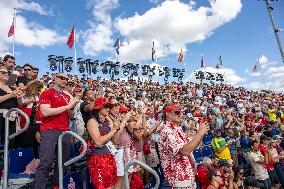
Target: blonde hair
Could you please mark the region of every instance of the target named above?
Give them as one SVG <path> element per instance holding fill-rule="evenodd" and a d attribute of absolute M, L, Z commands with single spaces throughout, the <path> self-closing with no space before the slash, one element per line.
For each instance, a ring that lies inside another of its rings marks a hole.
<path fill-rule="evenodd" d="M 29 97 L 35 96 L 39 96 L 39 95 L 41 91 L 41 90 L 44 86 L 42 82 L 35 80 L 34 81 L 30 81 L 27 85 L 26 92 L 26 96 Z"/>

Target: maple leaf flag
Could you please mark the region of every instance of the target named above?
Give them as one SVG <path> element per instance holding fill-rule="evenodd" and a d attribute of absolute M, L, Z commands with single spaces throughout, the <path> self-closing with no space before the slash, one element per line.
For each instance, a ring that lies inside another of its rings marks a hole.
<path fill-rule="evenodd" d="M 15 19 L 15 17 L 13 17 L 13 21 L 11 25 L 8 33 L 8 37 L 10 37 L 14 35 L 15 29 L 14 30 L 15 26 L 15 23 L 14 25 Z"/>
<path fill-rule="evenodd" d="M 67 44 L 70 49 L 72 48 L 75 42 L 75 29 L 73 25 L 72 30 L 69 37 Z"/>
<path fill-rule="evenodd" d="M 182 62 L 184 57 L 182 50 L 182 48 L 180 54 L 179 52 L 178 62 Z"/>
<path fill-rule="evenodd" d="M 119 55 L 120 41 L 119 35 L 118 37 L 114 45 L 114 46 L 116 49 L 117 55 Z"/>

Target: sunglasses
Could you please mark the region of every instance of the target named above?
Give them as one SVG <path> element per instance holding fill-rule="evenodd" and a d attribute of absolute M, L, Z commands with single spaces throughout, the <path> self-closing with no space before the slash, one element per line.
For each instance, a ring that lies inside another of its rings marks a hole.
<path fill-rule="evenodd" d="M 6 71 L 0 71 L 0 73 L 4 75 L 8 75 L 10 73 Z"/>
<path fill-rule="evenodd" d="M 110 104 L 107 104 L 105 105 L 104 106 L 105 109 L 110 109 Z"/>
<path fill-rule="evenodd" d="M 111 107 L 109 108 L 119 107 L 119 104 L 117 103 L 113 104 L 108 105 Z"/>
<path fill-rule="evenodd" d="M 33 71 L 30 69 L 24 69 L 24 71 Z"/>
<path fill-rule="evenodd" d="M 75 86 L 74 85 L 73 83 L 68 83 L 67 85 L 71 87 Z"/>
<path fill-rule="evenodd" d="M 177 110 L 178 111 L 172 111 L 176 114 L 174 115 L 181 115 L 181 111 Z"/>
<path fill-rule="evenodd" d="M 68 78 L 67 78 L 63 76 L 58 76 L 56 77 L 62 80 L 68 81 Z"/>

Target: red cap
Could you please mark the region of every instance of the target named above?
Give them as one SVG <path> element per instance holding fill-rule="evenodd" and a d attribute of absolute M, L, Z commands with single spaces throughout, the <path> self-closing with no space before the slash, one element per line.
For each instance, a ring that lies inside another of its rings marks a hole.
<path fill-rule="evenodd" d="M 121 106 L 119 109 L 119 113 L 129 112 L 128 111 L 132 109 L 130 108 L 126 108 L 128 107 Z"/>
<path fill-rule="evenodd" d="M 101 109 L 106 105 L 111 103 L 105 98 L 97 98 L 94 103 L 94 109 Z"/>

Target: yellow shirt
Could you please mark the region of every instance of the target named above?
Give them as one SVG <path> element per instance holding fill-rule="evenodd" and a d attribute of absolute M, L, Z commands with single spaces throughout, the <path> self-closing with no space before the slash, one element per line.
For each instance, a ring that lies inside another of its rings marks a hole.
<path fill-rule="evenodd" d="M 224 138 L 220 137 L 217 138 L 217 137 L 212 139 L 211 144 L 215 152 L 216 156 L 220 159 L 227 160 L 231 160 L 230 149 L 227 147 L 226 147 L 219 153 L 218 154 L 217 149 L 221 148 L 225 146 L 226 146 L 226 142 Z"/>

